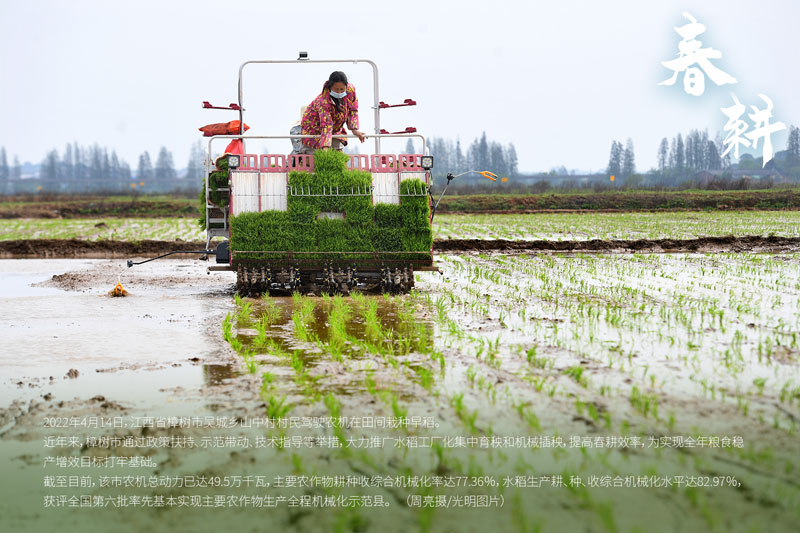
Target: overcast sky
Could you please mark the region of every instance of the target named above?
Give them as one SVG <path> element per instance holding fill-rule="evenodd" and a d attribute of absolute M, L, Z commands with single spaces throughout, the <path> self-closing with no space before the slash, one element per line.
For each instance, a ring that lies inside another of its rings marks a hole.
<path fill-rule="evenodd" d="M 759 92 L 774 100 L 774 121 L 800 125 L 800 71 L 797 67 L 799 2 L 791 0 L 643 1 L 632 0 L 490 1 L 257 1 L 139 0 L 135 2 L 0 0 L 0 146 L 23 161 L 40 162 L 47 151 L 73 141 L 86 145 L 96 142 L 114 149 L 135 168 L 141 151 L 148 150 L 153 158 L 162 144 L 174 152 L 176 166 L 185 167 L 191 143 L 199 137 L 198 126 L 239 118 L 232 112 L 200 109 L 204 99 L 221 106 L 236 101 L 238 68 L 243 61 L 254 59 L 295 59 L 299 50 L 307 50 L 312 59 L 368 58 L 380 66 L 380 100 L 393 104 L 412 97 L 420 105 L 383 111 L 380 126 L 393 132 L 412 125 L 425 135 L 460 139 L 466 145 L 485 130 L 489 139 L 516 144 L 521 171 L 538 171 L 561 165 L 571 169 L 598 170 L 606 167 L 611 140 L 633 139 L 638 170 L 654 167 L 660 138 L 707 127 L 712 136 L 726 124 L 720 107 L 731 105 L 731 89 L 743 104 L 763 106 Z M 334 68 L 344 70 L 356 85 L 363 131 L 372 132 L 372 72 L 367 65 L 304 65 L 245 69 L 245 119 L 254 134 L 285 134 Z M 707 78 L 703 96 L 685 94 L 680 77 L 675 86 L 656 85 L 673 74 L 660 63 L 676 56 L 680 39 L 673 27 L 685 25 L 684 10 L 707 27 L 698 40 L 723 54 L 714 64 L 738 80 L 734 85 L 717 86 Z M 288 153 L 289 141 L 270 141 L 247 150 Z M 784 149 L 787 131 L 772 135 L 776 149 Z"/>

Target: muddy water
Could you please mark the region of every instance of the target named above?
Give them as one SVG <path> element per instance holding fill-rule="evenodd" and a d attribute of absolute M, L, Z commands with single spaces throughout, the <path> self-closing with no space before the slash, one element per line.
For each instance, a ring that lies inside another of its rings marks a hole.
<path fill-rule="evenodd" d="M 216 531 L 240 517 L 237 508 L 197 513 L 176 509 L 47 509 L 42 500 L 53 494 L 103 494 L 109 491 L 96 487 L 67 490 L 42 485 L 61 476 L 195 474 L 284 476 L 301 467 L 274 449 L 132 450 L 121 445 L 105 449 L 46 448 L 41 444 L 49 436 L 73 437 L 102 436 L 123 438 L 155 435 L 170 438 L 244 437 L 264 439 L 264 429 L 219 430 L 172 428 L 149 430 L 128 427 L 96 430 L 81 428 L 45 428 L 44 421 L 98 416 L 103 417 L 265 417 L 264 401 L 259 394 L 261 375 L 248 373 L 240 358 L 221 337 L 223 317 L 234 308 L 232 274 L 205 274 L 206 263 L 191 261 L 162 261 L 126 269 L 122 260 L 0 260 L 0 325 L 7 334 L 0 359 L 0 460 L 4 482 L 0 488 L 0 530 L 106 531 L 107 520 L 114 519 L 118 531 L 166 530 Z M 276 300 L 283 313 L 271 327 L 269 338 L 297 354 L 311 378 L 304 387 L 293 383 L 294 370 L 287 362 L 265 352 L 258 355 L 258 366 L 274 372 L 279 394 L 286 394 L 293 405 L 292 415 L 321 417 L 330 414 L 321 402 L 308 402 L 304 396 L 312 385 L 321 394 L 357 395 L 364 392 L 363 375 L 358 369 L 335 364 L 312 344 L 298 341 L 292 327 L 293 299 Z M 154 457 L 156 466 L 145 469 L 81 469 L 43 465 L 47 458 L 125 456 L 139 453 Z M 344 409 L 345 416 L 392 415 L 391 407 L 375 399 L 360 398 Z M 378 371 L 373 374 L 378 387 L 397 389 L 397 399 L 413 401 L 414 384 Z M 312 319 L 308 318 L 310 332 L 327 343 L 327 304 L 317 299 Z M 391 315 L 393 306 L 379 301 L 377 314 L 385 328 L 394 329 L 402 325 Z M 298 519 L 283 506 L 266 521 L 283 528 Z M 364 359 L 364 369 L 379 366 L 352 346 L 344 350 L 356 365 Z M 243 342 L 252 344 L 252 324 L 243 324 L 235 333 Z M 364 325 L 357 320 L 347 320 L 347 334 L 356 337 L 363 334 Z M 120 280 L 130 296 L 112 299 L 107 293 Z M 327 531 L 330 525 L 308 517 L 305 529 Z M 258 512 L 245 517 L 249 531 L 264 523 Z M 328 463 L 328 450 L 316 451 L 307 460 Z M 420 403 L 414 414 L 434 414 L 433 410 Z M 256 310 L 263 303 L 254 299 Z"/>
<path fill-rule="evenodd" d="M 241 362 L 220 337 L 220 322 L 233 305 L 233 277 L 226 273 L 207 275 L 204 261 L 160 261 L 127 269 L 123 260 L 0 260 L 0 327 L 3 334 L 3 347 L 0 351 L 0 466 L 0 531 L 107 531 L 107 521 L 69 508 L 50 513 L 42 500 L 55 492 L 44 485 L 46 478 L 120 473 L 135 475 L 143 470 L 60 468 L 43 465 L 46 460 L 61 456 L 89 457 L 138 453 L 122 447 L 92 449 L 82 452 L 68 446 L 52 448 L 43 445 L 45 437 L 59 435 L 67 437 L 146 435 L 141 429 L 47 428 L 47 421 L 115 417 L 129 421 L 139 417 L 201 417 L 256 409 L 260 402 L 256 386 L 242 376 Z M 162 468 L 193 463 L 198 471 L 217 461 L 220 454 L 173 455 L 170 451 L 156 461 Z M 132 512 L 117 529 L 123 531 L 154 530 L 153 515 Z M 120 280 L 130 296 L 112 299 L 107 293 Z M 188 430 L 198 438 L 209 432 Z M 167 526 L 167 530 L 180 530 L 179 523 Z"/>
<path fill-rule="evenodd" d="M 202 362 L 219 364 L 220 343 L 214 338 L 213 328 L 230 305 L 230 298 L 219 298 L 220 293 L 230 292 L 230 276 L 205 274 L 205 263 L 156 262 L 128 270 L 122 261 L 82 260 L 2 260 L 0 264 L 0 324 L 4 333 L 4 346 L 0 356 L 0 375 L 4 385 L 0 391 L 0 404 L 7 405 L 14 399 L 48 392 L 61 398 L 75 394 L 92 395 L 112 392 L 120 401 L 139 402 L 154 399 L 164 387 L 200 387 L 207 379 Z M 125 298 L 110 298 L 107 293 L 119 279 L 130 295 Z M 77 378 L 66 377 L 70 370 L 77 370 Z"/>

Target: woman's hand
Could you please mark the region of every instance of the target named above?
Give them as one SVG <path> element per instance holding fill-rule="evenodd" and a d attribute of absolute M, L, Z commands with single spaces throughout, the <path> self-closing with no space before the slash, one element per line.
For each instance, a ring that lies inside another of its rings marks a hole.
<path fill-rule="evenodd" d="M 353 130 L 352 133 L 357 136 L 362 143 L 365 142 L 366 136 L 364 133 L 359 130 Z"/>

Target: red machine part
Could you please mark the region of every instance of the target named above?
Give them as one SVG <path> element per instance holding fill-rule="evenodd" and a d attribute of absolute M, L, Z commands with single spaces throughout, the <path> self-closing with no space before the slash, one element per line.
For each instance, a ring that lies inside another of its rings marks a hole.
<path fill-rule="evenodd" d="M 347 168 L 362 170 L 369 172 L 424 172 L 421 163 L 422 154 L 375 154 L 371 155 L 363 154 L 348 154 Z M 276 172 L 302 171 L 309 172 L 314 172 L 314 159 L 312 154 L 291 154 L 287 156 L 280 154 L 242 154 L 238 170 L 245 171 Z"/>
<path fill-rule="evenodd" d="M 213 106 L 209 101 L 203 101 L 202 106 L 205 109 L 212 109 L 231 110 L 235 110 L 237 111 L 242 109 L 238 104 L 232 103 L 227 107 Z"/>
<path fill-rule="evenodd" d="M 408 127 L 403 130 L 404 131 L 391 132 L 391 134 L 413 133 L 417 132 L 417 129 L 414 127 Z M 381 129 L 379 133 L 382 134 L 390 134 L 390 132 L 384 129 Z"/>
<path fill-rule="evenodd" d="M 234 120 L 226 123 L 220 123 L 210 124 L 197 129 L 203 133 L 204 136 L 208 137 L 216 135 L 232 135 L 240 133 L 240 120 Z M 244 131 L 248 130 L 249 127 L 245 122 L 244 127 Z"/>
<path fill-rule="evenodd" d="M 381 109 L 388 108 L 408 106 L 412 106 L 417 105 L 417 102 L 412 99 L 408 98 L 404 100 L 404 103 L 400 104 L 389 105 L 382 101 L 379 102 L 379 106 Z"/>

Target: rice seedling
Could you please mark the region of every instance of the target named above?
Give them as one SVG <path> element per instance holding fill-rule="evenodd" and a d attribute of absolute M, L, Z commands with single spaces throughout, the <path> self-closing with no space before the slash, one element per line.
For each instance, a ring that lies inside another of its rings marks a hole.
<path fill-rule="evenodd" d="M 471 433 L 478 433 L 476 422 L 478 414 L 477 410 L 470 412 L 467 410 L 463 402 L 463 393 L 456 393 L 450 399 L 450 404 L 454 409 L 458 417 Z"/>
<path fill-rule="evenodd" d="M 656 395 L 651 393 L 650 394 L 642 392 L 635 384 L 631 389 L 630 403 L 636 410 L 641 412 L 646 418 L 651 412 L 656 419 L 658 418 L 658 399 Z"/>
<path fill-rule="evenodd" d="M 268 392 L 275 380 L 275 376 L 271 371 L 266 371 L 262 373 L 262 383 L 260 391 L 262 398 Z"/>
<path fill-rule="evenodd" d="M 585 377 L 583 375 L 585 369 L 581 366 L 577 365 L 566 369 L 562 372 L 566 375 L 571 378 L 583 387 L 587 387 L 587 382 Z"/>
<path fill-rule="evenodd" d="M 330 416 L 333 421 L 332 428 L 333 434 L 337 439 L 341 446 L 341 451 L 347 455 L 349 455 L 349 449 L 347 446 L 347 439 L 345 431 L 341 424 L 341 401 L 336 398 L 334 394 L 329 392 L 323 399 L 323 403 L 327 408 Z"/>
<path fill-rule="evenodd" d="M 402 406 L 399 402 L 396 395 L 392 392 L 388 391 L 387 394 L 389 398 L 392 412 L 395 418 L 403 420 L 407 418 L 408 413 L 407 409 Z"/>
<path fill-rule="evenodd" d="M 434 378 L 433 372 L 424 365 L 415 365 L 410 367 L 412 371 L 416 374 L 422 387 L 430 392 L 435 396 L 438 394 L 433 390 Z"/>
<path fill-rule="evenodd" d="M 260 323 L 266 328 L 277 322 L 281 318 L 282 314 L 280 306 L 276 303 L 274 298 L 270 297 L 266 292 L 262 299 L 264 303 L 264 306 L 259 318 Z"/>
<path fill-rule="evenodd" d="M 289 414 L 292 408 L 291 404 L 287 403 L 287 396 L 281 396 L 279 397 L 271 393 L 267 393 L 264 398 L 266 405 L 266 417 L 270 419 L 277 419 L 282 418 Z"/>
<path fill-rule="evenodd" d="M 520 403 L 515 407 L 519 415 L 527 424 L 530 429 L 534 431 L 541 431 L 541 423 L 537 415 L 531 410 L 527 408 L 525 403 Z"/>
<path fill-rule="evenodd" d="M 376 383 L 373 374 L 368 372 L 364 377 L 364 381 L 365 387 L 368 393 L 372 395 L 376 395 L 378 391 Z"/>
<path fill-rule="evenodd" d="M 254 358 L 254 352 L 251 350 L 243 349 L 241 353 L 244 360 L 249 373 L 254 375 L 258 369 L 258 364 Z"/>
<path fill-rule="evenodd" d="M 222 323 L 223 333 L 223 337 L 226 342 L 230 343 L 233 336 L 232 333 L 232 325 L 234 317 L 231 313 L 227 313 Z"/>
<path fill-rule="evenodd" d="M 252 342 L 252 346 L 256 348 L 262 348 L 267 344 L 269 340 L 266 333 L 266 329 L 267 325 L 261 319 L 255 323 L 257 333 L 256 337 L 253 338 Z"/>

